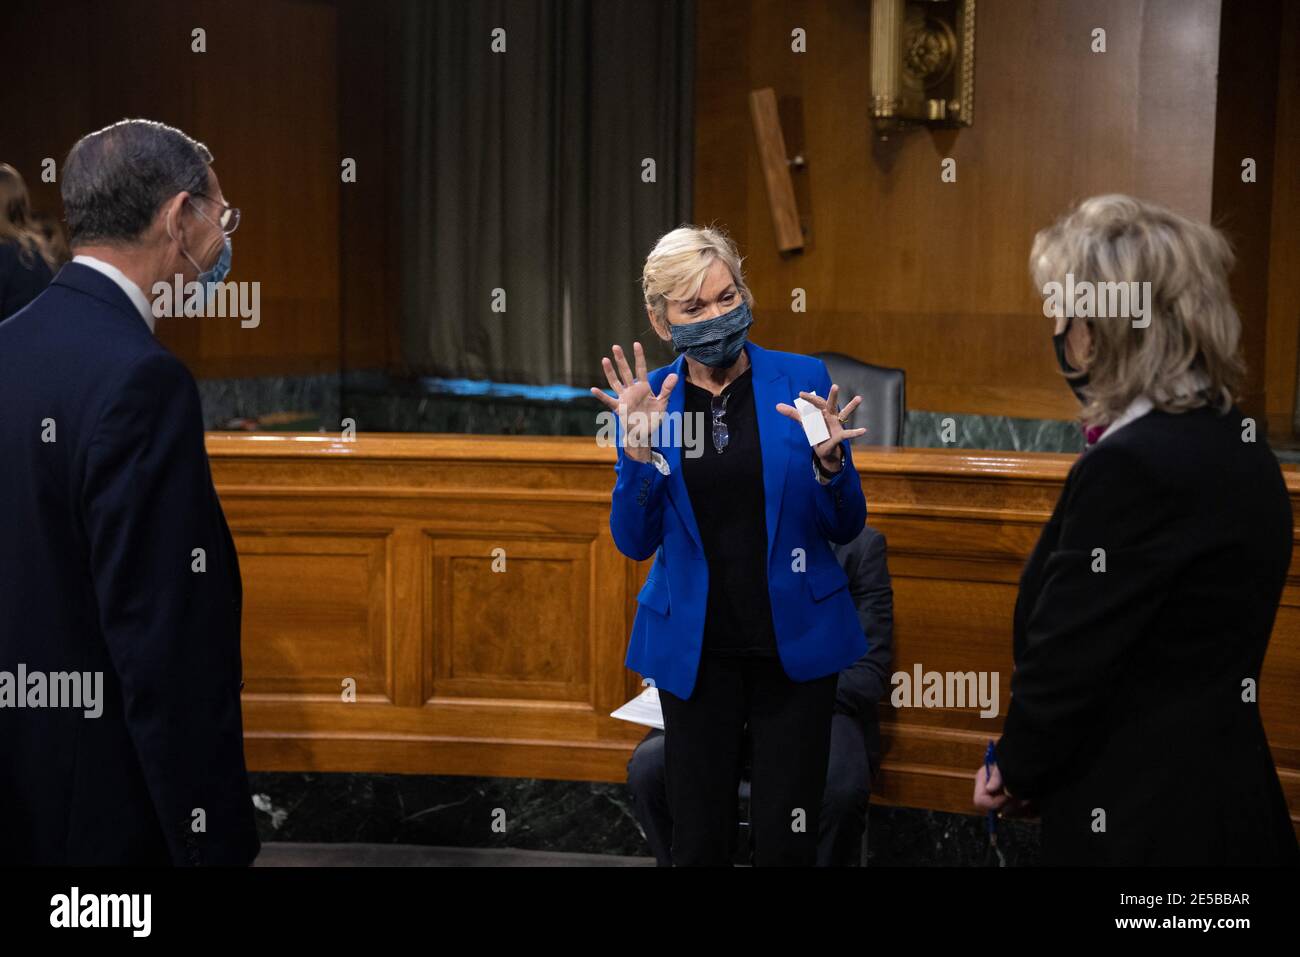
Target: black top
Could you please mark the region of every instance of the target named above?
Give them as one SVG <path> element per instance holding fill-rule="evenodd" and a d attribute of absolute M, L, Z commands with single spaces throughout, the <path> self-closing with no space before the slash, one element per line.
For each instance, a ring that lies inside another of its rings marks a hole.
<path fill-rule="evenodd" d="M 683 474 L 709 568 L 709 585 L 703 644 L 705 654 L 777 657 L 766 570 L 768 548 L 761 452 L 750 368 L 723 389 L 727 408 L 721 420 L 726 426 L 729 438 L 722 452 L 716 451 L 713 441 L 712 392 L 685 379 L 684 413 L 702 416 L 704 438 L 702 454 L 695 458 L 682 454 Z"/>
<path fill-rule="evenodd" d="M 0 239 L 0 320 L 7 318 L 22 309 L 46 288 L 52 280 L 52 273 L 42 257 L 35 251 L 24 257 L 18 243 Z"/>

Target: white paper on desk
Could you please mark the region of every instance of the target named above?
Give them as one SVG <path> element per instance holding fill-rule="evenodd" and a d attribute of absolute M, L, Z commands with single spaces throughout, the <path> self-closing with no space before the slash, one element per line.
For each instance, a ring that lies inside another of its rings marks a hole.
<path fill-rule="evenodd" d="M 664 730 L 664 722 L 657 688 L 651 686 L 635 698 L 611 713 L 612 717 Z"/>
<path fill-rule="evenodd" d="M 801 397 L 795 399 L 795 407 L 799 412 L 804 431 L 810 445 L 814 447 L 829 438 L 829 432 L 822 411 L 810 402 Z"/>

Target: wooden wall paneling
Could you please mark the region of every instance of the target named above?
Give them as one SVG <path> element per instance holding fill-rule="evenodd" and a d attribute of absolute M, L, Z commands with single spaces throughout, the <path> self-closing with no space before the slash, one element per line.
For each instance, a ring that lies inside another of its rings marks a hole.
<path fill-rule="evenodd" d="M 235 319 L 175 319 L 159 322 L 159 336 L 168 342 L 174 328 L 183 325 L 196 341 L 197 355 L 181 353 L 195 375 L 223 377 L 336 371 L 339 360 L 339 215 L 340 163 L 337 116 L 338 98 L 336 16 L 333 4 L 301 0 L 205 0 L 195 5 L 194 24 L 207 30 L 208 53 L 191 55 L 195 89 L 192 133 L 210 145 L 226 199 L 242 209 L 241 225 L 233 237 L 232 281 L 260 283 L 261 321 L 256 328 L 245 328 Z"/>
<path fill-rule="evenodd" d="M 431 589 L 426 605 L 432 616 L 432 641 L 427 644 L 426 699 L 503 698 L 564 702 L 587 702 L 591 694 L 593 532 L 564 534 L 494 530 L 491 516 L 482 514 L 483 532 L 448 535 L 429 528 L 425 545 L 430 567 L 425 578 Z M 552 527 L 565 523 L 561 514 L 547 520 Z"/>
<path fill-rule="evenodd" d="M 149 0 L 125 0 L 111 5 L 87 0 L 12 0 L 4 6 L 4 23 L 11 42 L 6 45 L 6 82 L 0 85 L 0 105 L 5 119 L 0 132 L 0 161 L 10 162 L 24 175 L 35 209 L 64 219 L 58 182 L 43 182 L 41 162 L 47 157 L 55 160 L 59 176 L 69 150 L 80 136 L 127 117 L 144 116 L 184 127 L 192 117 L 194 84 L 189 51 L 189 20 L 178 6 Z"/>
<path fill-rule="evenodd" d="M 400 4 L 377 4 L 363 0 L 338 0 L 338 138 L 340 154 L 357 160 L 358 181 L 341 185 L 339 243 L 341 360 L 343 369 L 368 369 L 400 366 L 400 232 L 402 185 L 400 92 L 401 70 Z"/>
<path fill-rule="evenodd" d="M 1078 409 L 1054 368 L 1048 324 L 1027 273 L 1032 237 L 1080 198 L 1111 190 L 1147 194 L 1192 215 L 1208 215 L 1216 73 L 1205 59 L 1216 54 L 1218 0 L 1167 3 L 980 0 L 977 11 L 976 120 L 971 129 L 911 132 L 878 144 L 869 130 L 869 5 L 854 1 L 736 2 L 700 6 L 695 220 L 728 225 L 742 247 L 757 308 L 753 337 L 766 346 L 802 352 L 835 349 L 875 363 L 906 368 L 911 407 L 935 411 L 1071 418 Z M 814 234 L 801 256 L 777 256 L 744 99 L 749 90 L 767 86 L 801 103 L 807 169 L 797 174 L 809 191 Z M 790 52 L 790 30 L 798 25 L 808 31 L 808 53 Z M 1098 26 L 1107 29 L 1107 53 L 1091 53 L 1091 32 Z M 940 163 L 949 156 L 957 161 L 957 182 L 940 182 Z M 790 312 L 793 289 L 807 290 L 808 313 Z M 715 67 L 719 48 L 731 51 L 726 71 Z"/>
<path fill-rule="evenodd" d="M 381 535 L 389 544 L 392 603 L 384 616 L 393 670 L 391 699 L 344 704 L 337 696 L 286 693 L 281 686 L 248 683 L 246 709 L 250 760 L 258 766 L 602 778 L 639 737 L 636 729 L 607 716 L 627 699 L 625 576 L 599 573 L 625 567 L 608 533 L 608 496 L 612 483 L 612 462 L 577 467 L 547 453 L 548 440 L 525 439 L 510 445 L 518 456 L 540 455 L 535 464 L 514 462 L 502 487 L 484 488 L 475 477 L 504 463 L 474 442 L 447 436 L 437 458 L 406 456 L 404 439 L 365 438 L 355 458 L 347 443 L 240 436 L 211 437 L 209 442 L 238 455 L 213 454 L 214 465 L 230 524 L 241 542 L 265 535 L 280 542 L 312 535 L 325 541 Z M 352 635 L 319 669 L 350 668 L 368 640 L 356 609 L 356 586 L 330 609 L 333 633 Z M 292 616 L 270 605 L 284 590 L 266 586 L 248 590 L 248 641 L 258 641 L 272 623 Z M 317 630 L 310 619 L 292 631 L 298 660 L 308 660 Z M 279 561 L 302 566 L 283 578 L 320 577 L 320 561 L 298 560 L 282 545 Z M 491 548 L 505 547 L 509 572 L 490 572 Z M 268 656 L 252 654 L 245 668 L 256 668 Z"/>
<path fill-rule="evenodd" d="M 618 553 L 608 529 L 613 452 L 582 438 L 368 435 L 348 443 L 329 436 L 257 436 L 209 433 L 214 479 L 238 544 L 245 577 L 245 728 L 251 768 L 473 774 L 622 781 L 628 756 L 646 729 L 610 718 L 608 713 L 643 689 L 623 664 L 639 588 L 651 562 L 632 562 Z M 886 753 L 873 798 L 891 804 L 969 812 L 969 781 L 988 737 L 997 737 L 1010 696 L 1012 614 L 1021 569 L 1056 501 L 1073 456 L 1036 453 L 990 453 L 940 449 L 870 449 L 854 455 L 869 501 L 869 523 L 886 535 L 895 594 L 895 671 L 997 672 L 998 716 L 983 718 L 976 708 L 880 708 Z M 1261 681 L 1261 709 L 1295 819 L 1300 823 L 1300 559 L 1292 567 Z M 344 705 L 336 692 L 343 672 L 361 674 L 362 701 Z M 1294 503 L 1300 496 L 1300 470 L 1283 468 Z M 490 560 L 495 547 L 505 548 L 507 573 L 493 573 Z M 487 472 L 499 477 L 489 488 L 478 478 Z"/>
<path fill-rule="evenodd" d="M 290 529 L 242 530 L 236 538 L 246 601 L 267 612 L 249 618 L 245 642 L 246 689 L 255 694 L 297 694 L 341 700 L 342 679 L 354 679 L 358 698 L 385 703 L 394 702 L 391 615 L 389 534 L 382 530 L 293 533 Z"/>
<path fill-rule="evenodd" d="M 1268 312 L 1265 357 L 1266 406 L 1271 435 L 1283 438 L 1295 435 L 1297 378 L 1300 355 L 1300 182 L 1300 4 L 1285 3 L 1282 10 L 1274 155 L 1271 168 L 1273 201 L 1268 276 Z"/>
<path fill-rule="evenodd" d="M 87 0 L 16 0 L 4 8 L 6 24 L 20 40 L 8 47 L 8 81 L 0 90 L 5 122 L 0 138 L 0 156 L 20 169 L 32 190 L 36 208 L 63 216 L 57 185 L 40 182 L 40 159 L 53 156 L 60 165 L 77 137 L 129 116 L 156 119 L 181 128 L 213 149 L 217 173 L 228 201 L 242 209 L 242 222 L 235 236 L 231 281 L 261 283 L 261 325 L 243 329 L 237 319 L 161 319 L 158 336 L 199 376 L 237 376 L 335 371 L 339 364 L 339 165 L 336 13 L 334 4 L 300 0 L 202 0 L 188 4 L 135 0 L 104 3 Z M 207 52 L 192 52 L 192 29 L 206 30 Z"/>
<path fill-rule="evenodd" d="M 1272 199 L 1275 147 L 1274 125 L 1277 117 L 1278 76 L 1281 11 L 1278 0 L 1257 0 L 1248 4 L 1227 0 L 1221 27 L 1214 146 L 1212 221 L 1232 241 L 1237 259 L 1230 280 L 1232 294 L 1242 321 L 1241 349 L 1249 371 L 1240 405 L 1249 416 L 1265 417 L 1265 348 L 1267 336 Z M 1249 157 L 1257 164 L 1257 179 L 1251 183 L 1243 181 L 1243 160 Z"/>

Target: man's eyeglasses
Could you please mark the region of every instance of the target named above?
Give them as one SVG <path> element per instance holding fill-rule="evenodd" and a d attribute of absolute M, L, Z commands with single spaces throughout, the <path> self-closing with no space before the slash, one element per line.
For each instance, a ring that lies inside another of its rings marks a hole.
<path fill-rule="evenodd" d="M 240 210 L 204 194 L 192 192 L 191 197 L 202 198 L 221 206 L 222 210 L 216 224 L 227 236 L 235 231 L 240 221 Z M 207 219 L 200 211 L 199 215 Z"/>

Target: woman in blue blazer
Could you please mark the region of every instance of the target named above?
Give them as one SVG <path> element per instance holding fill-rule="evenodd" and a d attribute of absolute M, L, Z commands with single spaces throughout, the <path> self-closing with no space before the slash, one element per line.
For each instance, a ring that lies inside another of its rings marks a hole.
<path fill-rule="evenodd" d="M 747 339 L 752 301 L 733 242 L 715 229 L 684 227 L 663 236 L 646 261 L 642 283 L 651 326 L 680 355 L 674 363 L 647 373 L 641 343 L 634 343 L 634 372 L 619 345 L 602 363 L 614 396 L 592 389 L 613 414 L 618 452 L 610 527 L 619 551 L 636 560 L 655 559 L 638 600 L 626 664 L 658 688 L 665 724 L 665 775 L 674 825 L 673 860 L 678 865 L 726 865 L 732 860 L 743 730 L 748 724 L 752 743 L 752 828 L 755 864 L 814 864 L 837 675 L 868 649 L 845 578 L 828 542 L 848 543 L 863 530 L 867 506 L 847 441 L 866 430 L 843 427 L 858 399 L 839 411 L 827 368 L 817 358 L 762 349 Z M 792 402 L 800 396 L 819 409 L 829 435 L 813 447 Z"/>

